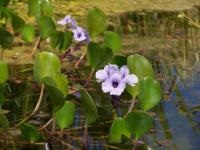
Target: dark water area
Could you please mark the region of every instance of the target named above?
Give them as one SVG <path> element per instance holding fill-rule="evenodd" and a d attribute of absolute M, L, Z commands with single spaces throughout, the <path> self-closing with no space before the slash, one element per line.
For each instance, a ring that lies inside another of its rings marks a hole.
<path fill-rule="evenodd" d="M 118 16 L 120 21 L 109 28 L 117 31 L 122 35 L 123 41 L 123 49 L 121 52 L 122 55 L 140 53 L 147 57 L 152 62 L 157 78 L 160 82 L 163 90 L 163 97 L 159 105 L 150 112 L 154 119 L 155 125 L 153 129 L 139 141 L 138 149 L 147 149 L 166 150 L 170 149 L 179 150 L 200 150 L 200 62 L 199 58 L 200 54 L 200 29 L 177 17 L 180 12 L 156 11 L 147 12 L 146 11 L 133 12 L 123 13 Z M 110 97 L 102 92 L 100 87 L 93 78 L 88 86 L 88 90 L 92 96 L 96 103 L 100 116 L 97 122 L 93 125 L 88 127 L 88 135 L 85 144 L 85 138 L 84 134 L 85 130 L 84 120 L 84 116 L 82 116 L 81 101 L 78 93 L 69 96 L 68 99 L 73 100 L 76 105 L 76 115 L 73 125 L 63 133 L 64 143 L 57 142 L 57 139 L 50 139 L 45 142 L 37 143 L 30 145 L 22 140 L 17 129 L 9 129 L 8 141 L 9 149 L 36 149 L 40 150 L 47 149 L 86 149 L 90 150 L 115 149 L 133 149 L 134 141 L 124 139 L 121 144 L 111 145 L 107 143 L 107 138 L 112 119 L 112 115 Z M 40 87 L 32 80 L 32 65 L 17 65 L 11 64 L 10 69 L 11 78 L 8 83 L 6 93 L 6 101 L 3 109 L 8 111 L 6 115 L 10 122 L 11 126 L 15 125 L 33 109 L 40 92 Z M 75 69 L 72 63 L 64 62 L 63 72 L 68 76 L 70 83 L 78 82 L 82 84 L 87 77 L 90 69 L 87 66 L 79 69 Z M 50 117 L 47 112 L 49 106 L 47 94 L 44 94 L 43 101 L 39 113 L 32 117 L 29 122 L 39 127 L 46 123 Z M 120 106 L 117 110 L 118 115 L 121 116 L 126 112 L 130 103 L 127 99 L 128 96 L 126 92 L 122 97 L 120 102 Z M 194 9 L 183 11 L 190 17 L 200 23 L 200 7 L 194 7 Z M 78 56 L 74 56 L 70 61 L 74 61 Z M 2 147 L 2 140 L 1 140 L 0 147 Z M 52 140 L 53 145 L 49 144 Z"/>

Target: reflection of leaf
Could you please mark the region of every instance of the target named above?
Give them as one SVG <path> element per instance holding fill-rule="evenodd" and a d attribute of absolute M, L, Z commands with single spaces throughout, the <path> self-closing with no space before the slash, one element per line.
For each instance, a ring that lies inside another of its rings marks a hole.
<path fill-rule="evenodd" d="M 70 102 L 71 101 L 66 101 L 63 107 L 59 109 L 59 110 L 55 112 L 55 118 L 56 122 L 61 129 L 67 128 L 68 127 L 73 123 L 75 111 L 75 107 L 74 103 Z"/>
<path fill-rule="evenodd" d="M 85 90 L 84 89 L 80 89 L 81 97 L 81 101 L 83 102 L 83 106 L 86 119 L 86 123 L 89 124 L 91 124 L 96 121 L 98 116 L 98 112 L 95 104 L 92 98 L 89 93 Z"/>
<path fill-rule="evenodd" d="M 127 124 L 130 131 L 135 137 L 137 139 L 144 135 L 147 131 L 149 131 L 150 128 L 152 128 L 153 124 L 152 118 L 146 113 L 141 111 L 133 111 L 135 112 L 130 112 L 125 119 Z"/>
<path fill-rule="evenodd" d="M 109 135 L 108 139 L 109 137 L 109 142 L 112 143 L 120 143 L 121 141 L 122 135 L 126 136 L 126 137 L 130 138 L 131 135 L 126 124 L 125 120 L 122 118 L 117 118 L 113 121 L 110 131 Z"/>

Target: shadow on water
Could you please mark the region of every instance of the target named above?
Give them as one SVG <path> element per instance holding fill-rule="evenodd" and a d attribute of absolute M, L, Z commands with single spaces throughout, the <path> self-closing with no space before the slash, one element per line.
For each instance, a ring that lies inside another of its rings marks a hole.
<path fill-rule="evenodd" d="M 141 53 L 151 60 L 156 71 L 157 78 L 160 80 L 164 93 L 161 103 L 151 112 L 155 119 L 155 126 L 150 133 L 142 138 L 143 141 L 140 149 L 147 149 L 147 147 L 154 149 L 196 150 L 199 149 L 200 137 L 200 64 L 199 60 L 200 48 L 200 29 L 194 27 L 177 17 L 180 12 L 170 12 L 152 11 L 150 12 L 142 11 L 140 12 L 131 12 L 120 14 L 117 23 L 111 19 L 113 23 L 109 28 L 117 31 L 122 34 L 124 44 L 122 54 L 126 55 L 136 53 Z M 5 110 L 10 110 L 6 113 L 11 125 L 15 125 L 19 120 L 27 115 L 32 110 L 39 95 L 39 89 L 32 79 L 32 74 L 31 65 L 10 65 L 11 78 L 7 87 Z M 110 145 L 106 143 L 112 116 L 110 100 L 109 96 L 102 93 L 100 87 L 93 79 L 88 89 L 97 104 L 100 116 L 98 122 L 88 128 L 88 136 L 86 149 L 132 149 L 134 141 L 124 140 L 122 144 Z M 81 115 L 82 110 L 80 106 L 81 101 L 79 98 L 79 92 L 75 96 L 68 97 L 77 104 L 75 120 L 72 128 L 66 130 L 63 134 L 65 143 L 61 145 L 54 139 L 54 144 L 51 149 L 82 149 L 84 133 L 84 116 Z M 46 143 L 37 143 L 31 146 L 24 142 L 21 142 L 18 129 L 10 129 L 8 138 L 8 142 L 11 149 L 44 149 Z M 44 95 L 41 111 L 29 121 L 38 127 L 47 122 L 50 116 L 47 114 L 49 105 L 47 95 Z M 87 77 L 88 69 L 87 67 L 80 70 L 73 69 L 73 67 L 69 67 L 62 70 L 69 76 L 70 82 L 77 82 L 82 83 Z M 126 112 L 129 103 L 125 93 L 120 103 L 120 107 L 117 111 L 119 116 Z M 200 7 L 196 7 L 192 9 L 184 12 L 195 20 L 200 21 Z"/>

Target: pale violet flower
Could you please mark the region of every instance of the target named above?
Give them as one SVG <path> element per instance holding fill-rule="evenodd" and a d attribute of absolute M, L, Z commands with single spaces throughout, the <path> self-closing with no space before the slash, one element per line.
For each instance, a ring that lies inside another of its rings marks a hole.
<path fill-rule="evenodd" d="M 66 16 L 62 19 L 56 22 L 61 25 L 69 25 L 70 28 L 76 28 L 77 26 L 77 24 L 74 18 L 73 18 L 69 15 Z"/>
<path fill-rule="evenodd" d="M 78 26 L 76 28 L 72 30 L 72 31 L 74 35 L 73 37 L 75 38 L 73 39 L 77 41 L 80 42 L 84 41 L 89 42 L 89 36 L 87 32 L 82 28 Z"/>
<path fill-rule="evenodd" d="M 132 74 L 129 74 L 129 70 L 127 66 L 123 66 L 119 69 L 117 65 L 115 65 L 109 64 L 104 67 L 104 69 L 99 70 L 96 72 L 96 76 L 97 82 L 101 82 L 102 84 L 102 89 L 104 93 L 110 93 L 110 95 L 117 95 L 117 96 L 121 95 L 124 90 L 125 90 L 126 86 L 126 84 L 128 84 L 132 86 L 134 86 L 138 83 L 138 79 L 136 75 Z"/>
<path fill-rule="evenodd" d="M 96 72 L 96 76 L 97 82 L 102 82 L 106 80 L 109 76 L 116 72 L 118 72 L 118 70 L 119 70 L 117 65 L 116 65 L 109 64 L 105 66 L 104 69 L 101 69 Z"/>
<path fill-rule="evenodd" d="M 117 72 L 113 74 L 107 79 L 102 83 L 102 89 L 104 93 L 108 93 L 109 91 L 110 95 L 117 95 L 117 96 L 121 95 L 124 90 L 126 86 L 125 82 L 123 82 L 122 78 L 122 74 L 118 72 Z"/>

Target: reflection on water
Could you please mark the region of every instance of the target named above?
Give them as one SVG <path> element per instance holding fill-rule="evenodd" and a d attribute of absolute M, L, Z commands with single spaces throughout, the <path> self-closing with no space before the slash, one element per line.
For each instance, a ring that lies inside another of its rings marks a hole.
<path fill-rule="evenodd" d="M 161 83 L 164 93 L 163 99 L 160 105 L 155 108 L 152 113 L 155 119 L 155 128 L 147 135 L 141 139 L 146 145 L 140 148 L 150 147 L 153 149 L 171 149 L 186 150 L 190 149 L 195 150 L 199 149 L 200 137 L 200 64 L 199 60 L 200 48 L 200 29 L 195 28 L 182 21 L 177 18 L 177 12 L 133 12 L 131 13 L 125 13 L 120 16 L 121 20 L 121 26 L 113 25 L 112 29 L 119 31 L 123 36 L 124 44 L 122 54 L 142 53 L 151 60 L 154 66 L 157 76 Z M 10 111 L 7 114 L 12 126 L 32 110 L 39 93 L 38 87 L 31 78 L 32 74 L 31 66 L 13 66 L 10 68 L 12 77 L 7 88 L 5 109 Z M 100 88 L 93 79 L 88 89 L 97 104 L 100 116 L 98 122 L 88 128 L 88 134 L 87 143 L 85 149 L 132 149 L 133 141 L 124 140 L 123 144 L 111 145 L 106 143 L 112 116 L 110 100 L 109 96 L 102 93 Z M 51 148 L 56 149 L 81 149 L 83 145 L 84 130 L 84 116 L 80 115 L 82 111 L 78 94 L 69 98 L 75 102 L 77 107 L 75 120 L 72 129 L 67 129 L 64 133 L 64 143 L 56 142 L 56 139 L 49 139 L 47 142 L 53 141 L 54 145 L 47 145 Z M 24 142 L 20 142 L 19 131 L 13 129 L 8 134 L 8 142 L 12 149 L 44 149 L 46 143 L 41 143 L 31 146 Z M 40 126 L 49 120 L 47 113 L 49 104 L 47 95 L 44 95 L 43 102 L 40 113 L 36 115 L 30 120 L 33 125 Z M 62 69 L 69 77 L 70 82 L 82 82 L 82 80 L 87 78 L 88 67 L 85 71 L 69 68 Z M 126 93 L 124 95 L 120 107 L 117 111 L 119 116 L 124 114 L 129 104 Z M 186 11 L 187 14 L 198 21 L 200 17 L 199 15 L 200 11 L 198 7 L 191 10 Z"/>

